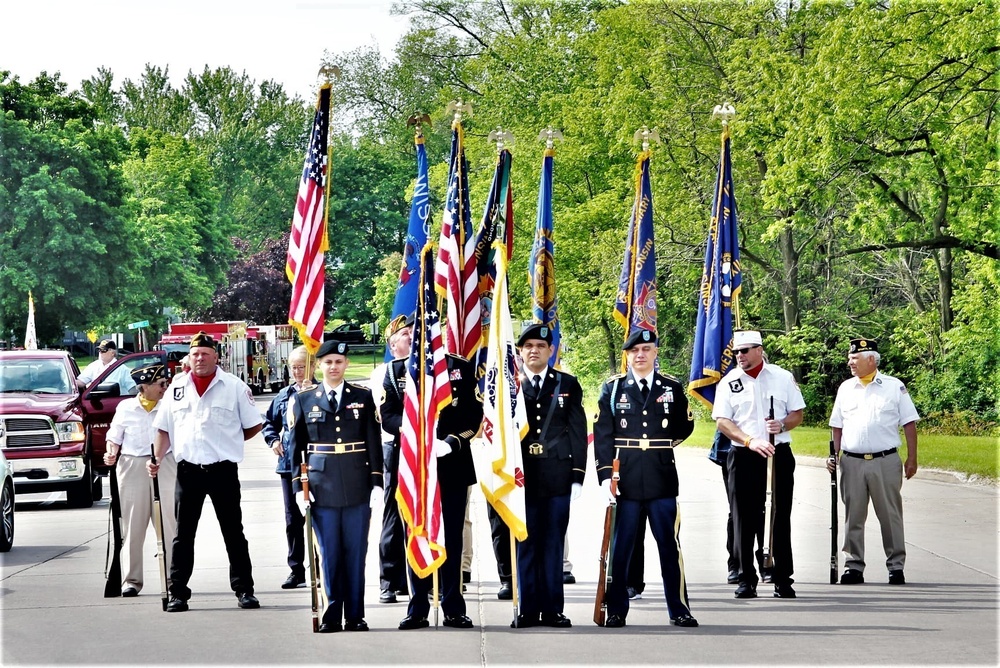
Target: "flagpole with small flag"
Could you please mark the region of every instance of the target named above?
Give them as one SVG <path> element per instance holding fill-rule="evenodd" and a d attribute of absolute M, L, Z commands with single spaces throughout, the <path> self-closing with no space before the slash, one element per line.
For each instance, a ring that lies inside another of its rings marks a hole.
<path fill-rule="evenodd" d="M 552 209 L 553 199 L 553 178 L 555 149 L 554 140 L 563 138 L 560 131 L 549 128 L 540 132 L 539 139 L 546 140 L 546 147 L 544 152 L 539 187 L 535 235 L 528 263 L 529 284 L 531 291 L 532 315 L 533 321 L 547 326 L 552 333 L 552 344 L 554 352 L 549 361 L 549 367 L 558 368 L 560 359 L 561 338 L 554 266 L 554 225 Z"/>
<path fill-rule="evenodd" d="M 642 141 L 642 150 L 638 157 L 635 172 L 635 195 L 614 312 L 613 317 L 624 329 L 624 342 L 635 329 L 645 329 L 655 334 L 657 330 L 657 302 L 653 210 L 649 165 L 652 152 L 650 148 L 651 142 L 659 142 L 658 130 L 644 127 L 635 133 L 635 138 Z M 621 372 L 625 373 L 627 369 L 627 358 L 623 355 L 621 359 Z"/>
<path fill-rule="evenodd" d="M 32 293 L 29 289 L 28 315 L 24 340 L 24 349 L 29 350 L 34 350 L 38 348 L 35 324 L 35 312 Z"/>
<path fill-rule="evenodd" d="M 716 106 L 712 116 L 722 118 L 721 151 L 704 258 L 704 266 L 698 296 L 698 307 L 691 369 L 687 391 L 709 409 L 713 407 L 718 382 L 736 364 L 731 345 L 734 327 L 739 328 L 739 295 L 741 291 L 741 271 L 736 200 L 733 187 L 729 122 L 736 113 L 729 103 Z"/>

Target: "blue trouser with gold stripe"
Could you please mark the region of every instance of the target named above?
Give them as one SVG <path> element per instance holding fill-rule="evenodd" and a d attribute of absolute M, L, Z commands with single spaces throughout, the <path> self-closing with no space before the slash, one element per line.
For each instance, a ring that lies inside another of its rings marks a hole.
<path fill-rule="evenodd" d="M 679 539 L 680 524 L 676 498 L 666 497 L 658 499 L 639 501 L 619 499 L 616 516 L 615 543 L 612 559 L 612 581 L 606 591 L 607 613 L 611 615 L 628 616 L 629 602 L 626 587 L 628 566 L 634 548 L 636 532 L 642 509 L 648 517 L 651 532 L 657 544 L 666 601 L 670 618 L 690 614 Z"/>

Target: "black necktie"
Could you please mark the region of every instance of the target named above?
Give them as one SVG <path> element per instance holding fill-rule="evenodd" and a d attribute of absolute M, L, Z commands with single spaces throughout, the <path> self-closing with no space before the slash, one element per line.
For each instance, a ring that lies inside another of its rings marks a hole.
<path fill-rule="evenodd" d="M 645 378 L 640 380 L 640 383 L 642 396 L 644 401 L 648 398 L 649 392 L 649 388 Z"/>
<path fill-rule="evenodd" d="M 540 375 L 535 375 L 533 378 L 533 386 L 536 392 L 537 393 L 540 389 L 541 382 L 541 378 Z"/>
<path fill-rule="evenodd" d="M 336 393 L 335 391 L 331 390 L 328 397 L 332 412 L 336 413 L 338 409 L 338 405 Z"/>

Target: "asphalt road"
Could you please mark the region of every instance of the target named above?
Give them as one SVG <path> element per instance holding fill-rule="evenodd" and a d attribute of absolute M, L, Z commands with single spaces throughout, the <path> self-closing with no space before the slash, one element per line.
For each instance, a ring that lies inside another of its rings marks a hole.
<path fill-rule="evenodd" d="M 512 604 L 496 600 L 497 578 L 483 496 L 474 490 L 472 508 L 475 538 L 473 581 L 466 598 L 475 629 L 396 630 L 406 604 L 378 604 L 377 521 L 373 521 L 366 575 L 368 634 L 311 634 L 308 590 L 280 590 L 287 572 L 280 490 L 272 456 L 259 436 L 248 443 L 241 468 L 244 518 L 261 610 L 239 610 L 228 586 L 228 561 L 209 501 L 198 530 L 190 612 L 169 615 L 161 611 L 153 532 L 147 534 L 146 586 L 137 599 L 103 599 L 108 520 L 108 498 L 89 509 L 66 509 L 61 495 L 23 495 L 17 504 L 15 547 L 0 559 L 0 661 L 4 665 L 75 664 L 256 665 L 279 664 L 619 665 L 708 664 L 998 664 L 998 488 L 956 483 L 952 477 L 925 471 L 903 485 L 908 554 L 905 587 L 888 586 L 882 564 L 878 526 L 873 514 L 868 524 L 868 583 L 858 586 L 829 585 L 830 541 L 830 478 L 817 459 L 799 458 L 792 520 L 797 600 L 773 599 L 763 583 L 759 600 L 734 600 L 732 585 L 725 584 L 725 500 L 719 469 L 706 459 L 707 447 L 677 450 L 681 480 L 682 542 L 692 610 L 701 628 L 683 630 L 669 625 L 651 537 L 646 541 L 647 587 L 641 601 L 634 601 L 624 629 L 601 629 L 591 623 L 603 505 L 591 468 L 582 498 L 573 505 L 569 537 L 577 584 L 566 586 L 566 613 L 574 622 L 573 629 L 510 629 Z M 271 397 L 261 396 L 257 402 L 263 411 Z"/>

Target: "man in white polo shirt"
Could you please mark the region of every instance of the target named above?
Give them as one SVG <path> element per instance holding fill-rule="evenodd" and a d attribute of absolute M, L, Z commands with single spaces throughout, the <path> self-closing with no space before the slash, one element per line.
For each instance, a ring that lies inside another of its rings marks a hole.
<path fill-rule="evenodd" d="M 244 457 L 244 443 L 262 430 L 262 418 L 255 405 L 250 388 L 241 380 L 217 367 L 218 355 L 213 338 L 202 331 L 192 337 L 190 344 L 191 371 L 183 381 L 170 388 L 154 421 L 156 458 L 159 462 L 172 444 L 177 464 L 175 495 L 176 529 L 171 560 L 168 612 L 186 612 L 191 592 L 188 583 L 193 570 L 195 535 L 206 495 L 211 498 L 225 543 L 230 565 L 230 585 L 237 597 L 240 609 L 260 608 L 255 596 L 248 545 L 243 531 L 238 464 Z M 159 467 L 150 463 L 146 464 L 151 475 L 155 475 Z"/>
<path fill-rule="evenodd" d="M 844 547 L 846 569 L 841 578 L 841 584 L 863 584 L 865 524 L 870 498 L 880 525 L 890 584 L 905 585 L 904 566 L 906 554 L 903 527 L 901 487 L 903 476 L 908 480 L 917 472 L 917 441 L 916 422 L 919 416 L 904 384 L 900 380 L 877 371 L 880 358 L 875 340 L 861 338 L 850 341 L 848 363 L 852 376 L 839 387 L 829 422 L 833 432 L 835 451 L 840 454 L 841 492 L 846 511 Z M 900 427 L 904 431 L 907 447 L 907 457 L 904 464 L 898 452 Z M 833 471 L 837 461 L 833 459 L 827 463 L 828 470 Z"/>

